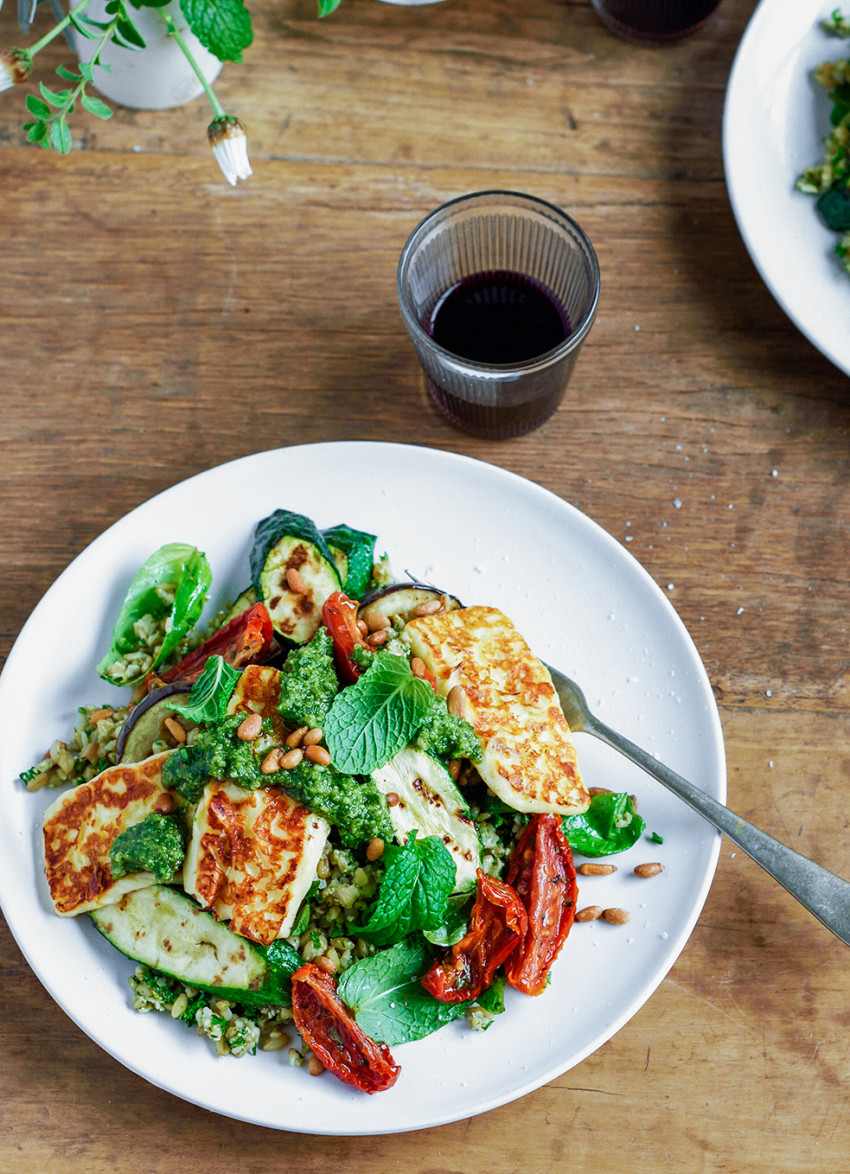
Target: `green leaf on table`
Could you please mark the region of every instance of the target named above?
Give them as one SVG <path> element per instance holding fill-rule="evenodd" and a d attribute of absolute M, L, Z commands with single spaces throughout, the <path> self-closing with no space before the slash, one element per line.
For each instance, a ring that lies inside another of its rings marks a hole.
<path fill-rule="evenodd" d="M 81 96 L 81 104 L 88 112 L 99 118 L 106 120 L 113 116 L 113 112 L 111 108 L 98 98 L 84 93 Z"/>
<path fill-rule="evenodd" d="M 357 962 L 341 975 L 338 985 L 338 994 L 354 1015 L 359 1026 L 374 1039 L 392 1046 L 423 1038 L 466 1012 L 469 1003 L 444 1003 L 432 997 L 421 985 L 421 978 L 431 962 L 421 941 L 410 939 Z"/>
<path fill-rule="evenodd" d="M 324 725 L 325 738 L 336 768 L 348 774 L 368 774 L 387 762 L 412 739 L 430 713 L 433 691 L 428 683 L 414 676 L 406 659 L 389 653 L 378 654 L 356 682 L 343 690 L 334 701 Z"/>
<path fill-rule="evenodd" d="M 404 846 L 388 845 L 384 853 L 386 867 L 376 902 L 371 911 L 367 924 L 356 931 L 379 947 L 399 942 L 415 930 L 434 931 L 443 924 L 456 873 L 453 858 L 439 838 L 433 835 L 419 840 L 414 829 Z"/>
<path fill-rule="evenodd" d="M 251 44 L 253 37 L 250 13 L 241 0 L 217 0 L 214 4 L 208 0 L 180 0 L 180 7 L 192 31 L 202 44 L 221 61 L 241 62 L 242 51 Z"/>
<path fill-rule="evenodd" d="M 622 852 L 634 844 L 645 828 L 645 821 L 636 811 L 633 799 L 627 793 L 602 793 L 594 796 L 587 811 L 582 814 L 563 818 L 563 829 L 573 851 L 589 857 L 605 856 Z"/>

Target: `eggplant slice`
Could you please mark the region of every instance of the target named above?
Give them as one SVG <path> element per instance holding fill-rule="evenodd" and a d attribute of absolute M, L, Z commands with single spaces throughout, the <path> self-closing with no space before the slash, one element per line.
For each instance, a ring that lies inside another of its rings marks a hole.
<path fill-rule="evenodd" d="M 464 606 L 457 598 L 435 587 L 415 582 L 402 582 L 380 588 L 363 599 L 358 610 L 358 618 L 367 620 L 369 616 L 383 616 L 392 621 L 398 618 L 405 623 L 412 619 L 421 605 L 436 602 L 446 611 L 458 609 Z"/>

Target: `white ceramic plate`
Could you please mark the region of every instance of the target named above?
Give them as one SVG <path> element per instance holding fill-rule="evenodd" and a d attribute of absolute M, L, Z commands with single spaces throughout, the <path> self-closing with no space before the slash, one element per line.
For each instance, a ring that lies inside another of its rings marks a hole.
<path fill-rule="evenodd" d="M 55 793 L 28 793 L 15 779 L 56 738 L 70 735 L 78 706 L 124 698 L 94 675 L 127 585 L 144 558 L 166 541 L 190 541 L 206 551 L 213 569 L 215 602 L 234 597 L 248 583 L 248 557 L 254 524 L 277 507 L 307 513 L 323 528 L 342 521 L 377 534 L 396 572 L 437 583 L 465 600 L 502 607 L 540 656 L 578 678 L 604 719 L 719 799 L 726 795 L 722 735 L 709 683 L 693 643 L 661 590 L 618 542 L 566 502 L 515 475 L 465 457 L 411 446 L 353 442 L 295 447 L 251 456 L 203 473 L 155 497 L 116 523 L 75 559 L 42 599 L 16 642 L 0 680 L 0 713 L 13 714 L 0 745 L 0 905 L 29 963 L 55 1000 L 94 1041 L 151 1083 L 218 1113 L 280 1129 L 319 1134 L 379 1134 L 424 1128 L 477 1114 L 526 1094 L 581 1061 L 615 1033 L 650 996 L 683 948 L 703 905 L 718 858 L 719 836 L 662 788 L 608 749 L 578 734 L 579 750 L 587 783 L 635 793 L 649 828 L 663 835 L 663 846 L 643 840 L 622 857 L 617 875 L 584 881 L 580 902 L 629 908 L 633 920 L 622 928 L 601 922 L 575 925 L 545 994 L 534 999 L 509 990 L 507 1011 L 483 1035 L 455 1023 L 425 1040 L 393 1049 L 403 1072 L 394 1088 L 370 1098 L 327 1076 L 317 1079 L 287 1065 L 285 1052 L 219 1059 L 206 1040 L 164 1015 L 132 1012 L 127 980 L 134 967 L 99 936 L 87 918 L 59 919 L 50 910 L 40 863 L 40 815 Z M 632 865 L 659 858 L 666 871 L 649 881 L 633 877 Z"/>
<path fill-rule="evenodd" d="M 830 101 L 825 90 L 814 82 L 811 72 L 819 62 L 850 56 L 850 43 L 824 34 L 818 24 L 835 9 L 835 0 L 761 0 L 741 41 L 730 76 L 724 109 L 723 148 L 726 179 L 735 217 L 744 242 L 762 278 L 785 312 L 816 348 L 844 372 L 850 374 L 850 279 L 833 251 L 839 238 L 817 216 L 814 199 L 795 190 L 795 182 L 805 168 L 821 161 L 823 140 L 829 132 Z"/>

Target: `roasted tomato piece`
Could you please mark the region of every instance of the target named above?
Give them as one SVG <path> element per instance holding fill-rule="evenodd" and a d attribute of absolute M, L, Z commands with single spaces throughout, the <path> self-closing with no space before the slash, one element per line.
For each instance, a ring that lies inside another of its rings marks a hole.
<path fill-rule="evenodd" d="M 569 844 L 564 834 L 560 816 L 553 814 L 538 814 L 531 819 L 516 846 L 511 858 L 507 879 L 521 899 L 528 915 L 528 927 L 524 938 L 505 963 L 506 980 L 514 987 L 530 995 L 538 995 L 545 989 L 548 973 L 570 930 L 575 915 L 577 895 L 576 873 Z"/>
<path fill-rule="evenodd" d="M 429 993 L 443 1002 L 459 1002 L 476 997 L 491 984 L 498 968 L 525 937 L 527 926 L 527 916 L 520 898 L 510 886 L 486 874 L 479 867 L 477 893 L 470 920 L 469 932 L 431 967 L 422 979 L 422 984 Z"/>
<path fill-rule="evenodd" d="M 239 668 L 262 661 L 270 651 L 273 635 L 271 618 L 264 604 L 258 603 L 235 617 L 216 632 L 203 644 L 188 655 L 174 667 L 166 671 L 149 674 L 148 688 L 178 680 L 194 681 L 199 677 L 210 655 L 218 655 L 234 667 Z"/>
<path fill-rule="evenodd" d="M 334 642 L 336 667 L 343 681 L 350 684 L 357 680 L 364 669 L 353 661 L 351 654 L 356 646 L 368 647 L 357 623 L 358 603 L 350 598 L 341 590 L 329 596 L 323 606 L 323 621 Z"/>
<path fill-rule="evenodd" d="M 304 1040 L 325 1067 L 344 1082 L 370 1094 L 388 1089 L 397 1081 L 400 1068 L 394 1061 L 386 1045 L 377 1043 L 359 1027 L 350 1012 L 338 996 L 333 978 L 311 963 L 307 963 L 292 974 L 292 1007 L 295 1023 Z"/>

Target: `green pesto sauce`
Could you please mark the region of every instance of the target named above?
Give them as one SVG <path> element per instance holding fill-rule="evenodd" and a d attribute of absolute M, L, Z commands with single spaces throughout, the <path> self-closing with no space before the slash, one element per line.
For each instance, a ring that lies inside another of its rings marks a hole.
<path fill-rule="evenodd" d="M 193 744 L 176 749 L 164 762 L 162 772 L 163 784 L 178 791 L 190 802 L 197 802 L 208 779 L 228 779 L 247 789 L 253 789 L 271 781 L 270 776 L 261 774 L 260 765 L 268 750 L 268 742 L 260 737 L 252 742 L 243 741 L 236 736 L 236 731 L 244 718 L 244 712 L 225 716 L 198 733 Z M 264 720 L 264 733 L 272 724 Z"/>
<path fill-rule="evenodd" d="M 293 797 L 335 825 L 342 844 L 347 847 L 354 847 L 378 836 L 388 842 L 393 839 L 394 829 L 384 797 L 370 779 L 362 779 L 339 773 L 332 765 L 314 764 L 304 759 L 296 768 L 271 776 Z"/>
<path fill-rule="evenodd" d="M 184 859 L 184 837 L 179 816 L 151 813 L 141 823 L 128 827 L 115 838 L 109 850 L 110 867 L 113 877 L 117 878 L 132 872 L 145 871 L 152 872 L 158 883 L 165 883 L 171 880 Z"/>
<path fill-rule="evenodd" d="M 302 726 L 321 727 L 334 699 L 340 688 L 333 661 L 333 641 L 326 628 L 320 627 L 310 642 L 290 652 L 281 670 L 279 711 L 290 729 Z"/>
<path fill-rule="evenodd" d="M 482 757 L 481 746 L 473 728 L 470 723 L 450 713 L 445 699 L 435 694 L 430 714 L 414 739 L 414 745 L 419 749 L 440 758 L 448 759 L 467 758 L 474 762 L 479 762 Z"/>

